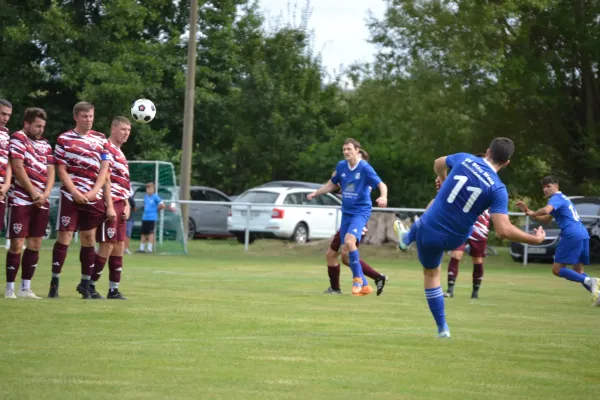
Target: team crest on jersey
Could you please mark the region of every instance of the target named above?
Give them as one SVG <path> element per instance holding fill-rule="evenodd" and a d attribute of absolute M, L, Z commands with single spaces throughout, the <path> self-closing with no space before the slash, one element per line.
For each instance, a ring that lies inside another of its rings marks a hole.
<path fill-rule="evenodd" d="M 346 192 L 354 192 L 354 184 L 348 184 L 345 189 Z"/>
<path fill-rule="evenodd" d="M 113 238 L 116 232 L 116 229 L 114 228 L 108 228 L 107 230 L 107 234 L 109 238 Z"/>
<path fill-rule="evenodd" d="M 66 226 L 65 227 L 69 225 L 70 221 L 70 217 L 66 216 L 62 216 L 61 219 L 61 223 L 62 221 L 63 226 Z"/>
<path fill-rule="evenodd" d="M 21 232 L 22 228 L 22 224 L 20 223 L 14 223 L 13 226 L 13 230 L 15 234 L 19 234 Z"/>
<path fill-rule="evenodd" d="M 355 178 L 356 180 L 360 179 L 360 173 L 359 172 L 355 174 Z"/>
<path fill-rule="evenodd" d="M 95 150 L 96 148 L 96 144 L 92 143 L 89 144 L 92 150 Z"/>

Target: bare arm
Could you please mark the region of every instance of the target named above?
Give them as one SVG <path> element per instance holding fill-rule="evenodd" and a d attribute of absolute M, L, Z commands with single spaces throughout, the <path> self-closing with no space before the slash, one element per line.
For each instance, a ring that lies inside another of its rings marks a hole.
<path fill-rule="evenodd" d="M 446 162 L 446 156 L 438 158 L 434 161 L 434 171 L 441 181 L 442 183 L 447 177 L 447 172 L 448 168 Z"/>
<path fill-rule="evenodd" d="M 310 200 L 315 197 L 331 192 L 338 188 L 338 186 L 334 184 L 330 179 L 327 183 L 317 190 L 307 196 L 307 199 Z"/>
<path fill-rule="evenodd" d="M 117 217 L 116 216 L 112 199 L 111 188 L 111 184 L 110 177 L 107 177 L 104 185 L 103 188 L 104 201 L 106 208 L 107 220 L 112 220 Z"/>
<path fill-rule="evenodd" d="M 376 202 L 379 207 L 386 207 L 387 205 L 388 190 L 387 185 L 383 182 L 378 183 L 378 188 L 380 192 L 380 197 L 376 199 Z"/>
<path fill-rule="evenodd" d="M 531 211 L 525 203 L 520 201 L 515 204 L 521 209 L 522 213 L 523 212 L 530 217 L 542 223 L 549 223 L 553 218 L 550 212 L 552 212 L 554 208 L 550 205 L 545 206 L 535 212 Z"/>
<path fill-rule="evenodd" d="M 507 214 L 501 214 L 495 213 L 491 215 L 491 219 L 494 225 L 494 229 L 499 238 L 503 239 L 507 239 L 512 241 L 534 245 L 540 244 L 545 238 L 545 232 L 541 227 L 534 230 L 535 236 L 522 231 L 511 223 Z"/>
<path fill-rule="evenodd" d="M 101 163 L 101 167 L 97 178 L 93 188 L 84 195 L 90 201 L 94 201 L 94 199 L 100 190 L 106 185 L 106 181 L 108 177 L 108 170 L 111 163 L 107 160 L 103 160 Z"/>
<path fill-rule="evenodd" d="M 2 193 L 2 197 L 5 197 L 9 189 L 10 189 L 12 177 L 12 168 L 11 163 L 10 161 L 7 165 L 6 173 L 5 178 L 5 182 L 0 189 L 1 193 Z"/>
<path fill-rule="evenodd" d="M 34 202 L 42 196 L 38 189 L 32 184 L 25 170 L 24 165 L 24 160 L 12 158 L 10 161 L 10 165 L 12 165 L 12 169 L 17 180 L 29 194 L 32 198 Z"/>

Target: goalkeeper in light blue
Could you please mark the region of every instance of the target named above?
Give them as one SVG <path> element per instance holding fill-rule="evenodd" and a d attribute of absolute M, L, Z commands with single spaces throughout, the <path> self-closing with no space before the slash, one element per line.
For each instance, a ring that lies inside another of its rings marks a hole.
<path fill-rule="evenodd" d="M 588 231 L 582 223 L 572 201 L 559 190 L 559 182 L 557 178 L 552 176 L 547 176 L 542 179 L 541 183 L 544 194 L 548 199 L 547 205 L 536 211 L 531 211 L 524 202 L 518 202 L 517 206 L 530 217 L 542 223 L 549 223 L 553 217 L 561 230 L 560 239 L 556 251 L 552 271 L 554 275 L 572 281 L 581 283 L 591 294 L 592 306 L 599 306 L 598 278 L 591 278 L 584 273 L 584 265 L 590 265 L 590 254 L 589 250 L 590 238 Z M 572 265 L 573 269 L 566 268 L 567 265 Z"/>
<path fill-rule="evenodd" d="M 428 304 L 438 329 L 438 338 L 450 338 L 450 330 L 446 322 L 443 293 L 440 280 L 441 270 L 440 265 L 444 252 L 455 249 L 466 242 L 471 233 L 472 228 L 479 215 L 489 208 L 492 220 L 497 236 L 514 241 L 531 244 L 539 244 L 546 238 L 543 228 L 536 229 L 534 235 L 527 234 L 511 224 L 508 215 L 508 192 L 497 174 L 500 169 L 507 166 L 514 151 L 514 143 L 508 138 L 497 138 L 492 141 L 483 158 L 466 153 L 460 153 L 439 158 L 434 161 L 434 169 L 441 183 L 441 188 L 431 205 L 419 220 L 411 226 L 410 231 L 399 221 L 395 221 L 394 228 L 398 236 L 398 246 L 404 252 L 412 242 L 416 243 L 419 261 L 424 268 L 424 287 Z"/>

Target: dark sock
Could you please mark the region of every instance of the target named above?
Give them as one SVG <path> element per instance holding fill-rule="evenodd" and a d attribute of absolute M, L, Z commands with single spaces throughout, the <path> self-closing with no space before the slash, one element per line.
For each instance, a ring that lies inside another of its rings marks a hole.
<path fill-rule="evenodd" d="M 94 264 L 96 256 L 94 247 L 86 247 L 82 246 L 80 250 L 81 276 L 89 276 L 91 277 L 94 271 Z"/>
<path fill-rule="evenodd" d="M 368 264 L 364 261 L 360 259 L 360 263 L 362 267 L 364 275 L 374 280 L 380 278 L 381 274 L 375 270 Z"/>
<path fill-rule="evenodd" d="M 121 256 L 110 256 L 108 261 L 109 265 L 109 281 L 113 283 L 120 283 L 122 270 L 122 264 L 123 264 Z"/>
<path fill-rule="evenodd" d="M 339 264 L 335 266 L 328 266 L 328 274 L 331 288 L 336 290 L 340 290 L 340 266 Z"/>
<path fill-rule="evenodd" d="M 474 264 L 472 279 L 473 279 L 473 288 L 477 287 L 477 291 L 478 290 L 482 282 L 483 277 L 484 273 L 483 264 Z"/>
<path fill-rule="evenodd" d="M 68 246 L 62 244 L 56 241 L 53 248 L 52 259 L 52 273 L 56 274 L 60 274 L 63 266 L 66 259 L 67 255 Z"/>
<path fill-rule="evenodd" d="M 96 255 L 94 263 L 94 267 L 92 277 L 92 284 L 95 285 L 98 280 L 99 280 L 105 266 L 107 259 L 98 255 Z"/>
<path fill-rule="evenodd" d="M 6 282 L 15 282 L 18 272 L 20 265 L 21 258 L 21 254 L 14 254 L 7 250 L 6 257 Z"/>
<path fill-rule="evenodd" d="M 459 269 L 459 260 L 455 258 L 451 258 L 448 265 L 448 282 L 453 281 L 451 282 L 455 282 L 457 278 Z"/>
<path fill-rule="evenodd" d="M 31 280 L 36 270 L 39 258 L 39 252 L 30 250 L 31 249 L 26 249 L 23 254 L 22 263 L 22 273 L 21 277 L 25 280 Z"/>

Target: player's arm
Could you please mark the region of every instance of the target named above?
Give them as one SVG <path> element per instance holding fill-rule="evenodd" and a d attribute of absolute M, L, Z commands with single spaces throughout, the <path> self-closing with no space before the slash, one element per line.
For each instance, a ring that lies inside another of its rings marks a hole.
<path fill-rule="evenodd" d="M 34 202 L 35 202 L 43 196 L 32 183 L 28 176 L 24 167 L 24 160 L 16 158 L 10 158 L 10 163 L 12 166 L 12 170 L 17 180 L 21 185 L 29 194 Z"/>
<path fill-rule="evenodd" d="M 67 171 L 67 166 L 64 164 L 58 164 L 56 168 L 59 178 L 62 184 L 66 189 L 73 197 L 74 201 L 79 204 L 84 204 L 88 202 L 87 198 L 77 189 L 72 181 L 70 176 Z"/>
<path fill-rule="evenodd" d="M 376 202 L 379 207 L 386 207 L 387 205 L 388 193 L 388 189 L 387 185 L 383 182 L 381 181 L 377 186 L 380 192 L 380 197 L 376 199 Z"/>
<path fill-rule="evenodd" d="M 94 201 L 97 195 L 100 191 L 106 184 L 106 182 L 110 165 L 110 161 L 107 157 L 106 159 L 102 159 L 101 163 L 101 167 L 97 178 L 93 188 L 84 195 L 90 201 Z"/>
<path fill-rule="evenodd" d="M 331 181 L 330 179 L 327 183 L 320 188 L 313 192 L 306 196 L 309 201 L 311 200 L 315 197 L 329 193 L 335 190 L 338 186 Z M 386 188 L 386 196 L 387 194 L 387 186 Z"/>
<path fill-rule="evenodd" d="M 11 185 L 12 175 L 12 167 L 10 161 L 7 165 L 5 178 L 5 182 L 0 189 L 2 197 L 5 197 L 9 190 Z"/>
<path fill-rule="evenodd" d="M 106 208 L 107 219 L 110 221 L 116 219 L 116 213 L 115 211 L 111 193 L 111 185 L 110 176 L 107 176 L 106 181 L 103 187 L 103 195 Z"/>
<path fill-rule="evenodd" d="M 46 201 L 50 197 L 53 186 L 55 182 L 55 168 L 54 164 L 47 164 L 47 177 L 46 186 L 41 199 L 39 199 L 35 202 L 37 207 L 43 207 Z"/>
<path fill-rule="evenodd" d="M 553 218 L 550 213 L 554 210 L 554 206 L 549 204 L 545 206 L 534 212 L 528 208 L 528 206 L 524 202 L 520 201 L 515 204 L 521 209 L 522 213 L 523 212 L 530 217 L 539 222 L 544 223 L 549 223 Z"/>
<path fill-rule="evenodd" d="M 545 233 L 542 227 L 534 229 L 535 234 L 533 235 L 527 233 L 512 225 L 507 214 L 493 213 L 491 215 L 491 219 L 494 225 L 494 230 L 499 238 L 534 245 L 540 244 L 545 238 Z"/>

